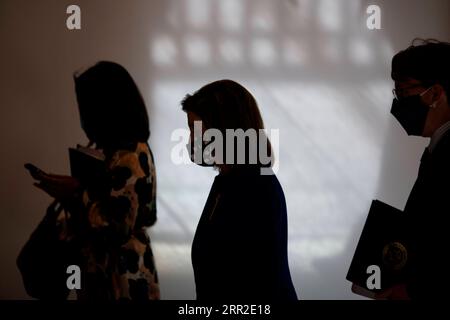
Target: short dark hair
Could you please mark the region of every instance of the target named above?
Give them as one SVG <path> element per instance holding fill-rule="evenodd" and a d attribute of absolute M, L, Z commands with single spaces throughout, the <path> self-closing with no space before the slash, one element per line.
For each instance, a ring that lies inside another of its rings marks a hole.
<path fill-rule="evenodd" d="M 436 84 L 442 85 L 447 94 L 450 98 L 450 43 L 440 41 L 433 39 L 422 39 L 416 38 L 408 48 L 396 54 L 392 60 L 392 67 L 391 76 L 393 80 L 401 81 L 407 78 L 412 78 L 421 82 L 426 86 L 430 86 Z"/>
<path fill-rule="evenodd" d="M 146 142 L 150 135 L 148 116 L 144 101 L 137 86 L 130 75 L 124 67 L 114 62 L 100 61 L 79 75 L 74 75 L 75 87 L 82 127 L 89 139 L 109 150 L 130 149 L 135 149 L 138 142 Z"/>
<path fill-rule="evenodd" d="M 192 112 L 201 118 L 207 129 L 212 128 L 220 130 L 223 136 L 226 137 L 226 129 L 241 129 L 245 131 L 249 129 L 259 130 L 264 129 L 264 125 L 256 100 L 249 91 L 237 82 L 230 80 L 219 80 L 206 85 L 201 88 L 192 95 L 188 94 L 181 102 L 182 110 L 186 112 Z M 263 136 L 267 144 L 267 155 L 271 157 L 270 164 L 262 164 L 258 156 L 256 166 L 273 166 L 273 156 L 270 142 L 266 135 Z M 246 155 L 248 155 L 250 146 L 246 143 Z"/>

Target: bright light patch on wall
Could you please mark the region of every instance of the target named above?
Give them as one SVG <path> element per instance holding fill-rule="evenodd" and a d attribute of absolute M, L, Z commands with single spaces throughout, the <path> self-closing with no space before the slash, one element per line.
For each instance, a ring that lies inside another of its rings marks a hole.
<path fill-rule="evenodd" d="M 342 59 L 342 47 L 340 41 L 342 40 L 334 38 L 328 38 L 327 36 L 326 40 L 319 43 L 320 51 L 324 60 L 330 63 L 336 64 L 337 63 Z"/>
<path fill-rule="evenodd" d="M 283 47 L 283 57 L 286 63 L 286 64 L 290 65 L 295 66 L 305 65 L 306 63 L 307 57 L 306 50 L 304 50 L 297 39 L 297 41 L 291 38 L 288 38 L 284 40 Z"/>
<path fill-rule="evenodd" d="M 294 2 L 296 6 L 297 10 L 293 11 L 297 16 L 296 23 L 302 27 L 306 27 L 311 19 L 311 12 L 312 4 L 311 0 L 296 0 Z"/>
<path fill-rule="evenodd" d="M 174 64 L 177 57 L 177 49 L 175 44 L 171 37 L 167 36 L 161 35 L 153 41 L 151 50 L 152 60 L 156 65 L 161 66 L 169 66 Z"/>
<path fill-rule="evenodd" d="M 251 55 L 254 62 L 259 65 L 264 66 L 270 66 L 274 64 L 276 54 L 273 45 L 270 40 L 264 39 L 258 39 L 253 41 L 251 48 Z"/>
<path fill-rule="evenodd" d="M 165 17 L 168 23 L 171 27 L 179 27 L 180 23 L 180 19 L 181 13 L 180 15 L 181 10 L 180 6 L 175 2 L 169 2 L 168 6 L 168 10 L 166 12 Z"/>
<path fill-rule="evenodd" d="M 334 0 L 320 0 L 317 10 L 320 25 L 324 31 L 331 32 L 335 32 L 341 30 L 342 26 L 342 21 L 341 10 L 342 2 Z"/>
<path fill-rule="evenodd" d="M 357 65 L 367 65 L 371 63 L 373 59 L 373 56 L 368 44 L 365 40 L 361 39 L 354 39 L 350 44 L 349 49 L 348 47 L 351 62 L 352 62 Z"/>
<path fill-rule="evenodd" d="M 225 1 L 218 1 L 219 11 L 219 22 L 221 26 L 224 30 L 231 31 L 239 31 L 243 26 L 243 20 L 244 10 L 242 1 L 238 0 L 229 0 Z"/>
<path fill-rule="evenodd" d="M 387 42 L 381 44 L 381 49 L 380 47 L 381 55 L 382 55 L 381 58 L 382 59 L 385 61 L 391 61 L 392 58 L 395 54 L 395 52 L 391 44 Z"/>
<path fill-rule="evenodd" d="M 251 25 L 253 29 L 261 31 L 270 31 L 274 29 L 275 21 L 274 21 L 276 16 L 273 11 L 275 9 L 271 7 L 272 2 L 262 1 L 257 1 L 253 9 L 251 15 L 252 13 Z"/>
<path fill-rule="evenodd" d="M 220 53 L 223 61 L 224 61 L 231 64 L 237 64 L 242 62 L 243 58 L 242 48 L 240 43 L 238 41 L 231 39 L 227 39 L 220 42 Z"/>
<path fill-rule="evenodd" d="M 208 27 L 210 20 L 210 7 L 211 1 L 207 0 L 188 0 L 186 4 L 187 18 L 189 25 L 195 28 L 203 28 Z"/>
<path fill-rule="evenodd" d="M 205 2 L 191 0 L 186 5 L 177 5 L 173 15 L 180 22 L 176 28 L 169 24 L 166 30 L 173 30 L 169 37 L 155 33 L 152 54 L 156 64 L 183 64 L 186 68 L 159 68 L 153 75 L 152 91 L 148 97 L 152 107 L 152 146 L 157 166 L 159 223 L 152 231 L 155 255 L 164 288 L 163 297 L 171 299 L 195 298 L 190 248 L 196 227 L 216 172 L 192 164 L 180 165 L 173 164 L 170 157 L 173 143 L 170 139 L 172 132 L 179 128 L 187 128 L 186 115 L 180 109 L 180 99 L 209 82 L 226 76 L 241 82 L 256 98 L 267 128 L 280 129 L 279 170 L 277 174 L 286 196 L 289 220 L 289 254 L 292 277 L 302 299 L 319 298 L 354 298 L 345 279 L 345 274 L 371 200 L 376 195 L 385 143 L 385 135 L 389 112 L 391 81 L 380 77 L 377 72 L 393 54 L 389 41 L 365 42 L 365 24 L 359 29 L 353 27 L 348 19 L 348 11 L 359 1 L 317 0 L 286 0 L 285 5 L 274 0 L 208 0 L 207 8 L 200 15 L 201 22 L 195 22 L 195 7 Z M 334 70 L 342 71 L 342 78 L 336 80 Z M 290 68 L 294 71 L 284 78 L 283 72 Z M 295 21 L 307 16 L 307 23 Z"/>
<path fill-rule="evenodd" d="M 345 240 L 339 237 L 324 237 L 319 240 L 312 240 L 308 238 L 305 238 L 292 243 L 289 248 L 293 258 L 290 259 L 291 265 L 295 264 L 299 268 L 309 273 L 317 273 L 317 269 L 314 263 L 319 259 L 329 257 L 338 254 L 344 250 L 346 245 Z"/>
<path fill-rule="evenodd" d="M 187 37 L 184 42 L 185 46 L 185 52 L 188 59 L 190 63 L 194 65 L 199 66 L 207 65 L 210 61 L 211 57 L 210 46 L 208 42 L 200 36 L 196 36 L 192 35 Z"/>

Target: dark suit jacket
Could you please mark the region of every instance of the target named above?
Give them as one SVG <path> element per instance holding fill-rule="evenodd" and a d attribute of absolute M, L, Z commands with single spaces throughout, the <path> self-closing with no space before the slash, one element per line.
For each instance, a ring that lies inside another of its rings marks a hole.
<path fill-rule="evenodd" d="M 256 301 L 291 300 L 298 299 L 290 275 L 287 252 L 287 214 L 284 193 L 275 175 L 264 176 L 260 175 L 259 169 L 237 170 L 226 175 L 218 175 L 215 179 L 197 228 L 192 247 L 192 260 L 195 278 L 197 299 L 221 301 L 237 300 Z"/>
<path fill-rule="evenodd" d="M 404 211 L 409 225 L 410 238 L 414 247 L 414 260 L 411 279 L 407 284 L 408 291 L 412 299 L 434 298 L 442 298 L 449 293 L 449 280 L 447 263 L 448 259 L 448 238 L 447 234 L 449 226 L 450 204 L 450 133 L 448 130 L 435 147 L 432 153 L 425 149 L 421 161 L 418 177 L 411 192 Z"/>

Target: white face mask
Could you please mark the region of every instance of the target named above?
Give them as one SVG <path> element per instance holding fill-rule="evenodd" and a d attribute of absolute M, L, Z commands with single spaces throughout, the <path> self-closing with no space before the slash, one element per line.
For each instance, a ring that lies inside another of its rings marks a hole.
<path fill-rule="evenodd" d="M 196 164 L 201 166 L 208 167 L 214 166 L 214 162 L 211 151 L 209 147 L 210 143 L 207 144 L 203 141 L 194 141 L 194 143 L 190 143 L 186 144 L 186 147 L 188 152 L 190 156 L 191 161 Z"/>

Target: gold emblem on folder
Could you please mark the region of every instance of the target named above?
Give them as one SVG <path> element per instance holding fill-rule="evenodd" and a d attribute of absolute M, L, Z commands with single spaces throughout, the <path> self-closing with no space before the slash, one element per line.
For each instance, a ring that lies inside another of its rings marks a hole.
<path fill-rule="evenodd" d="M 383 262 L 386 267 L 394 271 L 398 271 L 402 269 L 406 264 L 408 257 L 407 249 L 404 245 L 399 242 L 391 242 L 386 245 L 383 249 Z"/>

